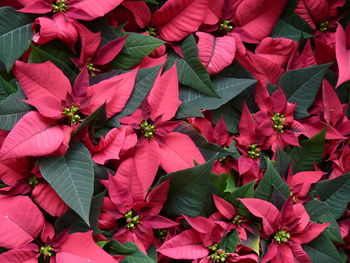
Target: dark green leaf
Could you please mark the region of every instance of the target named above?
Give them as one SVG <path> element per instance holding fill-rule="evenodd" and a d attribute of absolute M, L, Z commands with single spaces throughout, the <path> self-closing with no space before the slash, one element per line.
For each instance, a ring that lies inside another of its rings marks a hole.
<path fill-rule="evenodd" d="M 338 225 L 336 221 L 336 220 L 332 214 L 329 206 L 324 202 L 314 199 L 309 200 L 304 206 L 309 215 L 311 220 L 316 222 L 319 223 L 326 223 L 330 222 L 331 223 L 324 232 L 328 238 L 336 242 L 342 243 L 342 238 L 340 234 Z"/>
<path fill-rule="evenodd" d="M 90 206 L 93 193 L 94 179 L 94 173 L 93 162 L 90 154 L 83 144 L 77 141 L 72 141 L 68 150 L 64 156 L 46 157 L 40 158 L 40 171 L 44 178 L 51 186 L 67 205 L 71 208 L 89 225 Z"/>
<path fill-rule="evenodd" d="M 0 8 L 0 59 L 5 65 L 8 72 L 16 60 L 28 49 L 33 35 L 32 32 L 32 27 L 33 19 L 30 15 L 18 12 L 14 9 L 10 7 L 6 6 Z"/>
<path fill-rule="evenodd" d="M 238 126 L 240 118 L 240 111 L 237 111 L 234 107 L 232 101 L 230 101 L 219 108 L 211 111 L 214 121 L 216 124 L 220 119 L 222 116 L 226 124 L 227 131 L 232 132 L 230 133 L 237 134 L 238 132 Z M 235 99 L 232 100 L 235 101 Z"/>
<path fill-rule="evenodd" d="M 341 262 L 341 259 L 337 250 L 333 244 L 327 237 L 327 236 L 322 233 L 319 236 L 311 242 L 307 244 L 303 244 L 302 246 L 304 250 L 305 250 L 310 257 L 312 262 L 323 263 L 337 263 Z"/>
<path fill-rule="evenodd" d="M 323 64 L 325 65 L 320 65 L 297 69 L 288 71 L 280 78 L 279 83 L 287 97 L 288 101 L 292 103 L 296 103 L 295 118 L 300 119 L 309 116 L 307 111 L 309 107 L 314 101 L 318 92 L 318 91 L 321 86 L 322 80 L 325 75 L 330 64 Z"/>
<path fill-rule="evenodd" d="M 175 172 L 168 175 L 171 179 L 170 187 L 167 201 L 164 206 L 163 210 L 168 214 L 173 216 L 177 216 L 184 214 L 188 216 L 195 217 L 202 215 L 204 206 L 211 200 L 211 191 L 209 183 L 209 180 L 214 160 L 212 160 L 202 165 L 195 166 L 195 167 Z"/>
<path fill-rule="evenodd" d="M 258 256 L 260 253 L 260 239 L 259 230 L 255 229 L 254 228 L 254 226 L 250 226 L 254 229 L 256 233 L 257 234 L 253 234 L 247 231 L 247 239 L 246 241 L 242 240 L 240 240 L 240 242 L 242 245 L 252 249 Z"/>
<path fill-rule="evenodd" d="M 207 139 L 198 132 L 192 125 L 187 123 L 188 122 L 182 122 L 176 129 L 175 131 L 178 132 L 188 135 L 199 148 L 204 156 L 207 160 L 212 158 L 216 155 L 216 158 L 221 158 L 226 156 L 230 156 L 235 159 L 238 159 L 240 155 L 239 154 L 235 146 L 233 145 L 228 149 L 224 149 L 224 148 L 218 145 L 213 143 L 209 143 Z"/>
<path fill-rule="evenodd" d="M 238 201 L 237 198 L 253 198 L 254 196 L 254 188 L 256 181 L 253 181 L 240 187 L 235 189 L 234 191 L 228 192 L 227 192 L 223 195 L 224 199 L 233 204 L 236 209 L 238 210 L 238 214 L 242 216 L 246 217 L 250 215 L 250 213 L 246 207 L 241 203 L 243 202 Z"/>
<path fill-rule="evenodd" d="M 20 100 L 24 100 L 27 99 L 22 89 L 18 88 L 18 92 L 10 95 L 5 99 L 0 102 L 0 129 L 7 130 L 11 130 L 16 123 L 20 119 L 27 113 L 32 110 L 32 107 L 28 104 Z"/>
<path fill-rule="evenodd" d="M 119 262 L 124 263 L 154 263 L 154 261 L 148 256 L 139 250 L 139 249 L 136 244 L 135 244 L 131 242 L 126 242 L 123 244 L 121 244 L 117 241 L 113 239 L 110 239 L 110 242 L 106 244 L 104 248 L 109 254 L 114 255 L 127 255 Z"/>
<path fill-rule="evenodd" d="M 316 186 L 316 190 L 322 201 L 325 201 L 329 206 L 331 211 L 335 218 L 335 219 L 339 219 L 343 214 L 347 208 L 347 206 L 350 201 L 350 173 L 348 173 L 334 179 L 321 181 Z"/>
<path fill-rule="evenodd" d="M 96 124 L 96 122 L 102 122 L 106 120 L 106 105 L 105 103 L 102 105 L 97 109 L 90 115 L 84 119 L 77 130 L 76 130 L 74 134 L 78 134 L 82 129 L 88 126 L 89 126 L 93 128 L 94 124 Z"/>
<path fill-rule="evenodd" d="M 269 202 L 271 198 L 275 187 L 284 197 L 289 197 L 290 191 L 288 184 L 285 183 L 274 167 L 271 161 L 272 160 L 266 159 L 267 164 L 267 168 L 265 173 L 256 190 L 254 197 L 268 201 Z"/>
<path fill-rule="evenodd" d="M 90 226 L 86 224 L 86 222 L 76 213 L 72 210 L 68 210 L 65 214 L 57 219 L 55 225 L 56 230 L 60 230 L 62 231 L 70 227 L 71 227 L 70 233 L 79 232 L 85 232 L 90 230 L 94 230 L 94 234 L 100 234 L 101 232 L 98 227 L 98 221 L 100 213 L 102 207 L 103 199 L 107 191 L 104 191 L 99 194 L 93 197 L 92 199 L 89 218 Z"/>
<path fill-rule="evenodd" d="M 195 116 L 203 116 L 201 110 L 203 109 L 210 110 L 219 108 L 221 106 L 238 95 L 244 90 L 255 83 L 257 81 L 250 79 L 226 78 L 220 77 L 222 78 L 215 78 L 213 81 L 213 85 L 215 92 L 222 98 L 211 97 L 205 96 L 195 90 L 191 89 L 185 87 L 180 89 L 180 99 L 182 102 L 177 112 L 176 116 L 178 119 L 183 118 Z"/>
<path fill-rule="evenodd" d="M 10 95 L 10 94 L 18 92 L 17 91 L 17 89 L 9 83 L 1 76 L 0 77 L 0 101 L 4 99 Z"/>
<path fill-rule="evenodd" d="M 235 230 L 233 230 L 223 238 L 223 239 L 219 244 L 219 248 L 223 249 L 227 253 L 235 253 L 238 244 L 239 238 L 238 232 Z"/>
<path fill-rule="evenodd" d="M 289 169 L 291 164 L 291 160 L 285 152 L 279 147 L 278 147 L 277 151 L 277 155 L 275 165 L 276 170 L 282 177 L 283 178 L 287 178 Z"/>
<path fill-rule="evenodd" d="M 119 113 L 113 117 L 109 121 L 110 126 L 119 126 L 118 119 L 129 115 L 133 113 L 142 103 L 146 97 L 153 86 L 154 83 L 160 68 L 160 65 L 154 67 L 142 69 L 138 71 L 135 82 L 135 87 L 124 109 Z"/>
<path fill-rule="evenodd" d="M 302 34 L 306 38 L 313 37 L 313 31 L 311 27 L 307 23 L 307 22 L 300 17 L 294 12 L 298 0 L 289 0 L 279 20 L 276 24 L 271 34 L 271 37 L 276 38 L 288 38 L 293 40 L 298 41 Z"/>
<path fill-rule="evenodd" d="M 125 44 L 122 50 L 114 60 L 110 63 L 113 67 L 121 69 L 128 69 L 134 66 L 140 62 L 143 58 L 153 52 L 157 48 L 165 43 L 165 42 L 159 39 L 152 36 L 136 33 L 130 32 L 126 32 L 117 36 L 120 37 L 126 35 L 128 36 Z"/>
<path fill-rule="evenodd" d="M 74 56 L 72 52 L 61 43 L 58 41 L 54 41 L 36 48 L 35 44 L 31 46 L 32 51 L 29 60 L 30 63 L 42 63 L 47 61 L 51 61 L 53 63 L 59 68 L 60 68 L 72 83 L 76 79 L 77 73 L 73 70 L 76 66 L 71 62 L 70 58 Z"/>
<path fill-rule="evenodd" d="M 314 170 L 314 164 L 320 165 L 323 156 L 324 150 L 325 138 L 326 130 L 324 129 L 313 137 L 302 141 L 300 143 L 301 148 L 296 146 L 290 151 L 289 156 L 293 162 L 293 173 L 297 173 L 297 172 Z"/>
<path fill-rule="evenodd" d="M 219 97 L 213 89 L 213 85 L 208 74 L 206 70 L 201 63 L 199 59 L 198 53 L 198 49 L 194 37 L 190 35 L 182 41 L 181 46 L 182 55 L 184 56 L 184 60 L 178 56 L 173 52 L 168 53 L 167 63 L 165 68 L 170 68 L 176 61 L 177 65 L 177 69 L 180 83 L 198 91 L 205 95 L 210 96 Z"/>

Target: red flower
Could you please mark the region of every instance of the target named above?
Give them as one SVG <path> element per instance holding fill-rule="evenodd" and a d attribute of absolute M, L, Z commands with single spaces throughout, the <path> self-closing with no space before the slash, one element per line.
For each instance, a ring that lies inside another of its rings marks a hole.
<path fill-rule="evenodd" d="M 242 198 L 244 199 L 239 199 L 253 215 L 262 219 L 263 234 L 267 237 L 273 235 L 273 239 L 268 249 L 261 262 L 263 263 L 271 261 L 271 263 L 279 263 L 288 260 L 288 262 L 299 262 L 312 263 L 306 252 L 303 250 L 301 245 L 309 242 L 316 238 L 319 234 L 325 230 L 330 223 L 320 224 L 310 222 L 310 218 L 304 207 L 301 203 L 293 204 L 292 198 L 288 198 L 280 211 L 272 204 L 264 200 L 252 198 Z"/>

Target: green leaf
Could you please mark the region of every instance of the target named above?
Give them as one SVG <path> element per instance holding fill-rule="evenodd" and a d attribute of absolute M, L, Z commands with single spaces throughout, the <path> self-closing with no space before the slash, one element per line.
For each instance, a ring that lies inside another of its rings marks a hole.
<path fill-rule="evenodd" d="M 304 20 L 294 12 L 298 0 L 289 0 L 279 20 L 276 24 L 271 34 L 271 37 L 276 38 L 286 38 L 294 40 L 294 41 L 298 41 L 302 34 L 306 38 L 313 37 L 313 32 L 312 28 L 308 25 L 306 21 Z"/>
<path fill-rule="evenodd" d="M 293 147 L 293 149 L 289 152 L 289 156 L 293 162 L 293 174 L 303 171 L 307 171 L 314 170 L 314 164 L 320 165 L 323 156 L 324 150 L 326 130 L 324 129 L 313 137 L 302 141 L 300 143 L 301 148 L 297 146 Z"/>
<path fill-rule="evenodd" d="M 93 132 L 95 132 L 93 130 L 95 126 L 98 122 L 104 122 L 106 119 L 106 105 L 105 103 L 102 105 L 86 118 L 83 121 L 78 128 L 73 134 L 73 136 L 77 134 L 84 128 L 88 126 L 89 128 L 90 136 L 94 134 Z"/>
<path fill-rule="evenodd" d="M 110 63 L 113 67 L 121 69 L 128 69 L 134 66 L 140 62 L 143 58 L 153 52 L 157 48 L 165 43 L 165 42 L 159 39 L 152 36 L 137 33 L 129 32 L 125 32 L 118 36 L 119 37 L 126 35 L 128 36 L 125 44 L 122 50 L 112 62 Z"/>
<path fill-rule="evenodd" d="M 227 253 L 234 253 L 236 252 L 237 244 L 238 246 L 239 236 L 237 230 L 233 230 L 223 238 L 221 242 L 219 244 L 219 248 L 223 249 Z"/>
<path fill-rule="evenodd" d="M 343 243 L 342 239 L 337 222 L 336 221 L 336 220 L 332 214 L 329 206 L 324 202 L 314 199 L 309 200 L 304 206 L 309 215 L 311 220 L 316 222 L 319 223 L 326 223 L 330 222 L 331 223 L 324 232 L 327 237 L 333 241 L 340 243 Z"/>
<path fill-rule="evenodd" d="M 272 160 L 266 159 L 267 167 L 266 171 L 264 175 L 257 188 L 256 189 L 254 197 L 268 201 L 271 199 L 274 189 L 274 188 L 278 189 L 278 190 L 283 196 L 288 197 L 290 193 L 289 185 L 285 183 L 274 167 L 271 161 Z"/>
<path fill-rule="evenodd" d="M 197 129 L 190 124 L 186 122 L 182 122 L 174 131 L 182 133 L 188 135 L 200 150 L 205 158 L 206 159 L 208 160 L 216 156 L 217 159 L 228 156 L 230 156 L 235 159 L 238 159 L 240 156 L 238 152 L 238 151 L 234 145 L 231 145 L 229 149 L 225 149 L 222 147 L 218 145 L 213 143 L 209 143 L 207 139 L 199 133 Z"/>
<path fill-rule="evenodd" d="M 64 230 L 70 227 L 71 228 L 70 233 L 79 232 L 85 232 L 90 230 L 94 230 L 94 235 L 99 234 L 102 232 L 98 227 L 98 221 L 103 201 L 106 191 L 103 191 L 92 198 L 89 218 L 90 226 L 86 224 L 86 222 L 76 213 L 72 210 L 68 210 L 65 214 L 58 218 L 55 223 L 55 227 L 59 232 Z"/>
<path fill-rule="evenodd" d="M 174 65 L 175 61 L 177 64 L 177 68 L 179 80 L 180 83 L 198 91 L 205 95 L 210 96 L 218 97 L 214 89 L 208 73 L 201 63 L 199 59 L 197 46 L 194 37 L 190 35 L 182 41 L 181 46 L 182 55 L 184 56 L 184 60 L 178 56 L 173 52 L 169 52 L 168 55 L 166 66 L 165 68 L 167 69 Z"/>
<path fill-rule="evenodd" d="M 192 89 L 184 87 L 180 89 L 180 99 L 182 102 L 177 112 L 176 117 L 178 119 L 196 116 L 204 116 L 201 111 L 202 109 L 211 110 L 219 108 L 221 106 L 238 95 L 247 88 L 257 82 L 251 79 L 227 78 L 222 77 L 213 80 L 213 85 L 215 92 L 222 98 L 210 97 L 206 96 Z"/>
<path fill-rule="evenodd" d="M 350 198 L 350 173 L 348 173 L 334 179 L 326 180 L 320 182 L 316 184 L 316 190 L 322 201 L 325 201 L 329 206 L 331 211 L 335 218 L 335 219 L 339 219 L 344 213 L 347 208 Z"/>
<path fill-rule="evenodd" d="M 182 214 L 192 217 L 196 217 L 202 215 L 204 206 L 211 200 L 211 192 L 209 180 L 214 160 L 211 160 L 202 165 L 195 166 L 195 167 L 175 172 L 168 175 L 171 179 L 169 192 L 167 201 L 164 206 L 163 209 L 166 214 L 173 216 L 178 216 Z"/>
<path fill-rule="evenodd" d="M 238 126 L 240 118 L 240 111 L 238 111 L 232 106 L 234 99 L 223 105 L 219 108 L 211 111 L 214 121 L 216 124 L 220 119 L 222 116 L 226 124 L 227 131 L 232 132 L 230 133 L 237 134 L 238 132 Z"/>
<path fill-rule="evenodd" d="M 181 79 L 185 80 L 182 84 L 190 86 L 195 89 L 204 94 L 211 96 L 218 97 L 216 92 L 213 89 L 213 85 L 208 74 L 206 70 L 201 63 L 199 58 L 197 45 L 194 36 L 191 34 L 183 40 L 180 46 L 183 57 L 184 55 L 184 60 L 189 67 L 193 74 L 188 74 L 191 72 L 186 72 L 183 70 L 179 70 L 181 68 L 179 63 L 177 68 Z M 193 77 L 198 77 L 200 82 L 198 83 L 193 82 L 193 80 L 198 81 L 197 79 L 193 79 Z M 195 84 L 193 85 L 187 85 L 189 84 Z"/>
<path fill-rule="evenodd" d="M 0 77 L 0 101 L 8 97 L 10 94 L 18 92 L 17 91 L 17 89 L 9 83 L 1 76 Z"/>
<path fill-rule="evenodd" d="M 32 110 L 32 107 L 28 104 L 20 100 L 24 100 L 27 99 L 24 93 L 21 88 L 18 88 L 18 89 L 17 93 L 12 94 L 0 102 L 0 129 L 7 130 L 11 130 L 17 122 L 20 119 L 27 113 Z"/>
<path fill-rule="evenodd" d="M 247 235 L 247 239 L 246 241 L 242 240 L 240 240 L 240 242 L 242 245 L 252 249 L 258 256 L 260 253 L 260 239 L 259 230 L 254 227 L 255 226 L 250 226 L 255 232 L 257 234 L 253 234 L 248 231 L 246 231 Z"/>
<path fill-rule="evenodd" d="M 254 187 L 256 182 L 255 180 L 247 184 L 242 185 L 242 186 L 237 188 L 233 191 L 224 193 L 223 198 L 232 204 L 238 210 L 238 214 L 242 216 L 247 217 L 251 214 L 250 213 L 247 208 L 243 205 L 244 204 L 236 199 L 239 198 L 253 198 L 254 196 Z"/>
<path fill-rule="evenodd" d="M 282 177 L 283 178 L 287 178 L 289 169 L 291 164 L 291 160 L 285 152 L 278 146 L 276 159 L 275 166 L 275 167 L 277 171 Z"/>
<path fill-rule="evenodd" d="M 93 162 L 90 154 L 86 147 L 81 143 L 77 141 L 72 141 L 68 150 L 64 156 L 46 157 L 40 158 L 40 171 L 44 178 L 51 186 L 67 205 L 71 208 L 89 225 L 90 206 L 93 192 L 94 182 L 94 173 Z"/>
<path fill-rule="evenodd" d="M 109 254 L 114 255 L 127 255 L 119 262 L 124 263 L 154 263 L 154 261 L 148 256 L 139 250 L 139 249 L 136 244 L 135 244 L 131 242 L 126 242 L 123 244 L 121 244 L 117 241 L 113 239 L 110 239 L 110 243 L 106 244 L 104 248 Z"/>
<path fill-rule="evenodd" d="M 63 71 L 70 81 L 72 82 L 76 79 L 77 75 L 77 69 L 70 59 L 74 54 L 66 47 L 62 43 L 58 41 L 53 41 L 49 43 L 38 47 L 32 44 L 31 47 L 32 51 L 29 60 L 30 63 L 44 63 L 42 62 L 50 61 Z"/>
<path fill-rule="evenodd" d="M 158 74 L 160 67 L 160 65 L 154 67 L 141 69 L 138 71 L 135 82 L 135 87 L 125 107 L 121 112 L 114 116 L 108 121 L 111 126 L 119 126 L 118 119 L 129 115 L 133 113 L 142 103 L 148 94 L 152 87 Z"/>
<path fill-rule="evenodd" d="M 296 103 L 295 118 L 300 119 L 309 116 L 307 111 L 309 107 L 314 101 L 322 82 L 322 80 L 325 75 L 330 64 L 324 64 L 322 65 L 312 66 L 310 67 L 297 69 L 288 71 L 280 78 L 279 83 L 287 97 L 288 101 L 292 103 Z"/>
<path fill-rule="evenodd" d="M 30 15 L 18 12 L 14 9 L 10 7 L 6 6 L 0 8 L 0 59 L 5 65 L 8 72 L 11 68 L 16 60 L 28 49 L 33 35 L 32 32 L 32 27 L 33 19 Z"/>
<path fill-rule="evenodd" d="M 312 262 L 323 263 L 337 263 L 341 262 L 341 259 L 337 250 L 331 241 L 327 238 L 325 234 L 321 233 L 318 237 L 309 243 L 307 244 L 303 244 L 302 246 L 303 248 L 310 257 Z"/>

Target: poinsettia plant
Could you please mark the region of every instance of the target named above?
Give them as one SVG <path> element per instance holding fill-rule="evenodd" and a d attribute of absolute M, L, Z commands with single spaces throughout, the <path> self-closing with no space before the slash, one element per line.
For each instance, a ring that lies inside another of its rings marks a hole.
<path fill-rule="evenodd" d="M 0 5 L 0 263 L 104 263 L 108 262 L 149 263 L 155 262 L 232 263 L 282 262 L 295 263 L 350 263 L 350 109 L 350 2 L 343 0 L 113 0 L 1 0 Z"/>

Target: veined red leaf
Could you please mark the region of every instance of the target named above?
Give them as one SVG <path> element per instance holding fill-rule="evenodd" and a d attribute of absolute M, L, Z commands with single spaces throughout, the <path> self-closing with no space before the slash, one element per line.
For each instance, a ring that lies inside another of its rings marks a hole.
<path fill-rule="evenodd" d="M 49 61 L 44 63 L 36 64 L 30 64 L 17 61 L 14 68 L 14 73 L 22 88 L 29 100 L 33 99 L 37 99 L 44 96 L 51 97 L 59 102 L 66 99 L 67 93 L 71 93 L 71 87 L 70 83 L 68 79 L 61 70 L 57 68 L 54 64 Z"/>
<path fill-rule="evenodd" d="M 79 263 L 84 263 L 88 262 L 93 263 L 114 263 L 116 262 L 111 255 L 108 254 L 101 248 L 95 243 L 92 237 L 92 230 L 87 232 L 81 233 L 79 232 L 67 235 L 63 243 L 59 245 L 57 249 L 56 260 L 57 263 L 72 263 L 70 262 Z"/>
<path fill-rule="evenodd" d="M 8 248 L 15 248 L 20 247 L 32 241 L 38 236 L 42 229 L 44 225 L 44 218 L 42 214 L 36 205 L 32 202 L 30 198 L 26 196 L 12 196 L 14 197 L 0 195 L 0 246 Z"/>
<path fill-rule="evenodd" d="M 123 161 L 119 167 L 116 174 L 117 179 L 119 183 L 123 184 L 128 187 L 132 195 L 134 202 L 144 200 L 153 181 L 156 175 L 159 165 L 160 161 L 159 152 L 159 146 L 155 140 L 144 140 L 142 144 L 136 147 L 135 155 Z"/>
<path fill-rule="evenodd" d="M 203 241 L 204 235 L 197 232 L 193 229 L 185 231 L 174 237 L 165 242 L 157 251 L 162 254 L 169 257 L 176 259 L 192 259 L 203 258 L 209 254 L 209 250 L 203 245 Z"/>
<path fill-rule="evenodd" d="M 151 108 L 151 119 L 155 120 L 156 118 L 161 116 L 162 121 L 170 120 L 175 114 L 181 102 L 179 98 L 178 75 L 177 74 L 176 63 L 167 71 L 160 76 L 156 78 L 154 85 L 149 94 L 147 98 Z"/>
<path fill-rule="evenodd" d="M 161 38 L 167 41 L 177 41 L 181 40 L 185 37 L 191 33 L 196 31 L 202 23 L 202 22 L 207 11 L 209 0 L 169 0 L 158 10 L 154 13 L 152 21 L 155 26 L 159 28 L 159 34 Z"/>
<path fill-rule="evenodd" d="M 242 198 L 244 199 L 239 199 L 253 215 L 262 219 L 263 221 L 263 229 L 265 234 L 269 235 L 273 233 L 274 232 L 274 228 L 276 224 L 277 219 L 280 214 L 279 210 L 271 203 L 261 199 L 251 198 Z"/>
<path fill-rule="evenodd" d="M 56 121 L 42 117 L 38 112 L 31 111 L 20 119 L 6 138 L 0 150 L 0 159 L 3 160 L 12 158 L 16 158 L 28 156 L 43 156 L 52 154 L 69 143 L 70 137 L 70 129 L 68 126 L 60 125 L 56 125 Z"/>
<path fill-rule="evenodd" d="M 187 135 L 175 132 L 172 132 L 163 137 L 159 145 L 160 153 L 160 164 L 167 173 L 171 173 L 180 170 L 190 168 L 194 166 L 194 161 L 200 164 L 205 163 L 205 160 L 200 152 L 196 146 L 193 142 Z"/>
<path fill-rule="evenodd" d="M 123 110 L 134 88 L 136 75 L 138 70 L 137 69 L 121 75 L 119 75 L 114 77 L 100 82 L 87 88 L 87 96 L 91 96 L 90 105 L 84 109 L 84 113 L 89 115 L 95 111 L 99 107 L 104 103 L 106 103 L 107 118 L 111 117 L 117 113 Z"/>
<path fill-rule="evenodd" d="M 231 64 L 235 56 L 236 44 L 235 40 L 232 36 L 228 35 L 221 37 L 216 37 L 208 33 L 202 32 L 198 32 L 195 34 L 199 37 L 198 46 L 198 52 L 200 60 L 203 65 L 207 70 L 210 75 L 215 74 L 219 72 Z"/>

